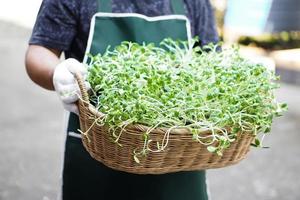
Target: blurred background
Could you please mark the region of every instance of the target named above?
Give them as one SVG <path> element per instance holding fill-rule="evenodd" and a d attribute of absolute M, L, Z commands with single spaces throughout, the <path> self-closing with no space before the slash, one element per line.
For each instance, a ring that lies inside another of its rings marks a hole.
<path fill-rule="evenodd" d="M 222 169 L 208 170 L 207 174 L 212 200 L 296 200 L 300 199 L 300 131 L 300 4 L 299 0 L 211 0 L 214 7 L 220 36 L 226 45 L 238 42 L 244 55 L 260 62 L 265 62 L 270 66 L 275 65 L 277 74 L 281 76 L 281 87 L 276 94 L 279 101 L 287 102 L 290 110 L 282 117 L 275 120 L 271 133 L 265 139 L 264 145 L 271 147 L 267 149 L 252 149 L 247 159 L 237 165 Z M 54 93 L 41 89 L 30 81 L 26 74 L 24 66 L 24 55 L 32 28 L 41 0 L 11 1 L 0 0 L 0 64 L 2 71 L 0 75 L 0 128 L 0 200 L 55 200 L 60 187 L 60 178 L 64 140 L 63 132 L 64 126 L 63 109 Z"/>

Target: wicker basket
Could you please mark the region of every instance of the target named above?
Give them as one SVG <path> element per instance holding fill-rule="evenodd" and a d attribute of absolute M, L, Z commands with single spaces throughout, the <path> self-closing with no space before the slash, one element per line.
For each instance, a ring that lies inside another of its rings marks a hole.
<path fill-rule="evenodd" d="M 95 119 L 100 118 L 104 115 L 96 111 L 95 107 L 89 103 L 89 97 L 82 79 L 80 75 L 76 75 L 82 96 L 78 103 L 80 116 L 80 123 L 81 131 L 87 133 L 82 135 L 82 140 L 86 149 L 92 157 L 107 166 L 113 169 L 137 174 L 159 174 L 182 171 L 204 170 L 205 169 L 219 168 L 235 164 L 244 159 L 249 150 L 254 137 L 250 134 L 240 134 L 236 140 L 230 147 L 223 152 L 223 156 L 219 156 L 213 153 L 208 152 L 207 147 L 192 139 L 192 134 L 184 129 L 175 129 L 170 133 L 168 146 L 164 151 L 155 153 L 151 152 L 141 159 L 139 164 L 134 159 L 133 152 L 137 147 L 141 147 L 145 144 L 142 135 L 149 127 L 141 125 L 135 125 L 127 126 L 119 140 L 120 146 L 113 142 L 106 126 L 100 126 L 95 123 Z M 151 138 L 155 141 L 161 141 L 166 130 L 158 128 L 151 132 Z"/>

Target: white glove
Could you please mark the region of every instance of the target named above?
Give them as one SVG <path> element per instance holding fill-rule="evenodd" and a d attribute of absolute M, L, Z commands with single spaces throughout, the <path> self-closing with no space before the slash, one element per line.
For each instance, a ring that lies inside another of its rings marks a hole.
<path fill-rule="evenodd" d="M 78 114 L 78 108 L 75 102 L 79 99 L 80 93 L 79 87 L 75 78 L 74 75 L 78 72 L 81 74 L 84 79 L 86 79 L 87 71 L 87 67 L 86 67 L 81 63 L 74 59 L 70 58 L 65 60 L 59 64 L 57 66 L 54 71 L 53 78 L 53 83 L 55 90 L 59 96 L 63 104 L 63 107 L 67 110 L 74 113 Z M 90 83 L 86 82 L 85 81 L 87 90 L 90 88 Z"/>

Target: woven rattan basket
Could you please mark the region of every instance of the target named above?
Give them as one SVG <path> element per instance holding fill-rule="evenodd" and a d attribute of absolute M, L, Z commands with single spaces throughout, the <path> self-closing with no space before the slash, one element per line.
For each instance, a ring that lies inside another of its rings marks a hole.
<path fill-rule="evenodd" d="M 192 139 L 192 134 L 184 129 L 175 129 L 170 133 L 168 146 L 164 151 L 155 153 L 151 152 L 137 163 L 134 159 L 133 153 L 136 148 L 144 145 L 142 134 L 149 128 L 142 125 L 135 125 L 127 126 L 119 140 L 120 146 L 113 142 L 106 126 L 101 126 L 95 123 L 95 119 L 100 118 L 104 115 L 96 111 L 95 107 L 89 103 L 89 97 L 82 79 L 80 75 L 76 75 L 82 96 L 78 103 L 79 108 L 80 124 L 81 131 L 86 133 L 81 135 L 83 143 L 86 149 L 92 157 L 107 166 L 113 169 L 137 174 L 159 174 L 182 171 L 188 171 L 219 168 L 235 164 L 244 159 L 249 150 L 251 144 L 254 138 L 251 134 L 240 134 L 236 140 L 230 147 L 223 152 L 223 156 L 219 156 L 213 153 L 208 152 L 207 147 Z M 161 141 L 166 130 L 158 128 L 151 132 L 151 140 Z"/>

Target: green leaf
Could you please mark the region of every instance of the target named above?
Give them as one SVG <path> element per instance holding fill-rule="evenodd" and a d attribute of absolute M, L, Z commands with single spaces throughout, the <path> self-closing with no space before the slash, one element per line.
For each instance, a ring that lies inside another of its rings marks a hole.
<path fill-rule="evenodd" d="M 261 144 L 259 139 L 255 139 L 255 144 L 256 146 L 260 146 Z"/>
<path fill-rule="evenodd" d="M 217 148 L 213 146 L 209 146 L 208 145 L 207 150 L 212 153 L 216 152 Z"/>
<path fill-rule="evenodd" d="M 261 147 L 261 143 L 259 139 L 255 138 L 254 143 L 251 144 L 251 146 L 257 147 Z"/>

